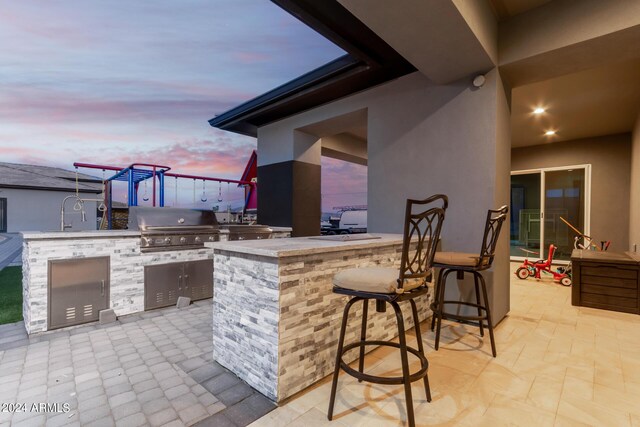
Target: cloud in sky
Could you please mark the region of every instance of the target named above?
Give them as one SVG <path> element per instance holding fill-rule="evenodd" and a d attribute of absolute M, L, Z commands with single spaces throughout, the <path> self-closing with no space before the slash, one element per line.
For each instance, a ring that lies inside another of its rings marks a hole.
<path fill-rule="evenodd" d="M 3 3 L 0 24 L 0 161 L 52 165 L 70 169 L 74 162 L 125 165 L 136 162 L 166 163 L 177 172 L 234 178 L 239 177 L 256 143 L 254 139 L 213 129 L 206 122 L 210 118 L 343 55 L 343 51 L 269 1 L 259 0 L 160 0 L 151 2 L 80 0 L 57 2 L 22 0 Z M 329 162 L 323 185 L 339 179 L 340 173 L 352 174 L 346 186 L 361 184 L 357 193 L 362 193 L 362 173 Z M 341 204 L 343 195 L 339 195 L 333 204 Z"/>
<path fill-rule="evenodd" d="M 157 163 L 157 159 L 164 159 L 159 164 L 171 167 L 171 172 L 222 178 L 238 179 L 244 169 L 254 147 L 250 140 L 237 141 L 221 131 L 217 131 L 217 136 L 213 139 L 202 140 L 198 139 L 185 140 L 161 147 L 160 149 L 151 151 L 135 149 L 125 153 L 105 153 L 102 160 L 110 165 L 126 166 L 136 163 Z M 81 162 L 91 160 L 78 153 Z"/>

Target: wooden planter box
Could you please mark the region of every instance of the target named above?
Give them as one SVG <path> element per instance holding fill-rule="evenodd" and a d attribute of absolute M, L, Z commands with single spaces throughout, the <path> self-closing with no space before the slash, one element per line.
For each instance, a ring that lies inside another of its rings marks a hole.
<path fill-rule="evenodd" d="M 639 286 L 640 280 L 640 258 L 637 254 L 580 250 L 574 250 L 571 257 L 573 271 L 572 306 L 583 306 L 630 313 L 640 314 Z"/>

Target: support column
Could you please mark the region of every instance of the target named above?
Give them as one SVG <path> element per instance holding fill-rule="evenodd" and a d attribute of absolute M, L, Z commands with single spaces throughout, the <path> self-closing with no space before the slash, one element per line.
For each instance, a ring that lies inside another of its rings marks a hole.
<path fill-rule="evenodd" d="M 318 137 L 294 130 L 285 135 L 264 131 L 258 133 L 258 181 L 259 185 L 258 208 L 258 221 L 262 224 L 277 226 L 288 226 L 293 228 L 292 237 L 320 235 L 321 203 L 321 143 Z"/>
<path fill-rule="evenodd" d="M 165 178 L 164 171 L 160 171 L 157 175 L 159 183 L 159 206 L 164 208 L 165 204 Z"/>
<path fill-rule="evenodd" d="M 108 228 L 110 231 L 113 227 L 113 218 L 112 220 L 113 212 L 113 208 L 112 185 L 112 181 L 109 181 L 105 183 L 105 188 L 107 209 L 108 224 Z"/>
<path fill-rule="evenodd" d="M 401 232 L 406 198 L 420 199 L 440 192 L 450 197 L 442 232 L 441 251 L 479 253 L 482 240 L 487 210 L 509 204 L 510 188 L 510 117 L 507 97 L 498 70 L 494 69 L 486 74 L 486 83 L 480 88 L 473 87 L 469 77 L 447 85 L 435 85 L 417 74 L 399 80 L 382 88 L 378 97 L 382 100 L 369 107 L 368 168 L 368 227 L 371 232 Z M 503 226 L 492 270 L 482 272 L 487 282 L 493 320 L 497 323 L 509 310 L 509 221 Z M 446 299 L 475 302 L 473 278 L 457 283 L 452 274 L 449 278 Z"/>

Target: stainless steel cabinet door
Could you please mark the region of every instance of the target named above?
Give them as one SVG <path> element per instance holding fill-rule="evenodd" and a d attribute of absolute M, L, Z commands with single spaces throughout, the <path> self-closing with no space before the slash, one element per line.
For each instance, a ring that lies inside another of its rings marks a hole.
<path fill-rule="evenodd" d="M 100 310 L 109 308 L 109 257 L 96 257 L 49 261 L 48 269 L 49 313 L 49 322 L 48 329 L 54 329 L 98 320 Z"/>
<path fill-rule="evenodd" d="M 181 262 L 177 263 L 173 263 L 150 266 L 145 266 L 144 280 L 145 282 L 145 310 L 175 305 L 179 296 L 183 296 L 184 292 L 183 286 L 184 280 L 184 263 Z"/>
<path fill-rule="evenodd" d="M 186 291 L 184 296 L 190 297 L 193 301 L 202 299 L 211 298 L 213 295 L 213 260 L 203 260 L 199 261 L 185 262 L 185 277 L 187 286 Z"/>

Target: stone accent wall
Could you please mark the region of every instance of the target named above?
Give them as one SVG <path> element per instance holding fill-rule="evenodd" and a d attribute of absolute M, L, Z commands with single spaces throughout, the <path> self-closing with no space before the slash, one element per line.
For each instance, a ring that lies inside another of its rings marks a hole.
<path fill-rule="evenodd" d="M 215 250 L 214 292 L 214 359 L 231 370 L 255 388 L 275 401 L 281 401 L 321 379 L 333 371 L 342 315 L 348 297 L 332 293 L 332 279 L 336 272 L 347 268 L 373 266 L 399 266 L 401 245 L 385 246 L 303 256 L 272 258 Z M 374 303 L 370 301 L 367 339 L 389 340 L 397 336 L 397 325 L 393 309 L 388 306 L 386 313 L 376 313 Z M 363 303 L 357 303 L 351 310 L 345 343 L 359 339 Z M 430 315 L 429 305 L 431 294 L 416 300 L 421 321 Z M 407 329 L 413 322 L 409 303 L 401 303 Z M 344 359 L 348 363 L 359 356 L 354 349 Z"/>
<path fill-rule="evenodd" d="M 175 262 L 213 259 L 213 252 L 209 243 L 204 244 L 208 247 L 193 250 L 141 253 L 139 237 L 59 239 L 43 240 L 25 240 L 23 248 L 23 316 L 28 334 L 46 331 L 48 315 L 48 260 L 110 256 L 110 306 L 118 316 L 144 311 L 144 266 Z"/>
<path fill-rule="evenodd" d="M 256 389 L 274 401 L 277 397 L 279 291 L 277 259 L 244 254 L 242 258 L 230 256 L 230 252 L 214 250 L 214 266 L 213 337 L 213 356 L 216 361 L 229 369 Z"/>
<path fill-rule="evenodd" d="M 344 309 L 349 297 L 332 293 L 332 277 L 340 270 L 353 267 L 386 266 L 400 267 L 401 246 L 387 246 L 379 248 L 332 253 L 302 257 L 282 258 L 279 269 L 281 281 L 279 339 L 279 364 L 278 401 L 289 397 L 333 372 L 340 329 Z M 386 313 L 376 313 L 374 302 L 370 301 L 368 313 L 367 340 L 390 340 L 398 335 L 396 317 L 392 307 L 388 306 Z M 363 304 L 357 302 L 351 309 L 344 343 L 359 341 Z M 430 294 L 416 299 L 420 320 L 430 317 Z M 400 303 L 407 329 L 414 325 L 409 302 Z M 358 351 L 355 349 L 345 355 L 345 362 L 349 363 L 358 358 Z"/>

